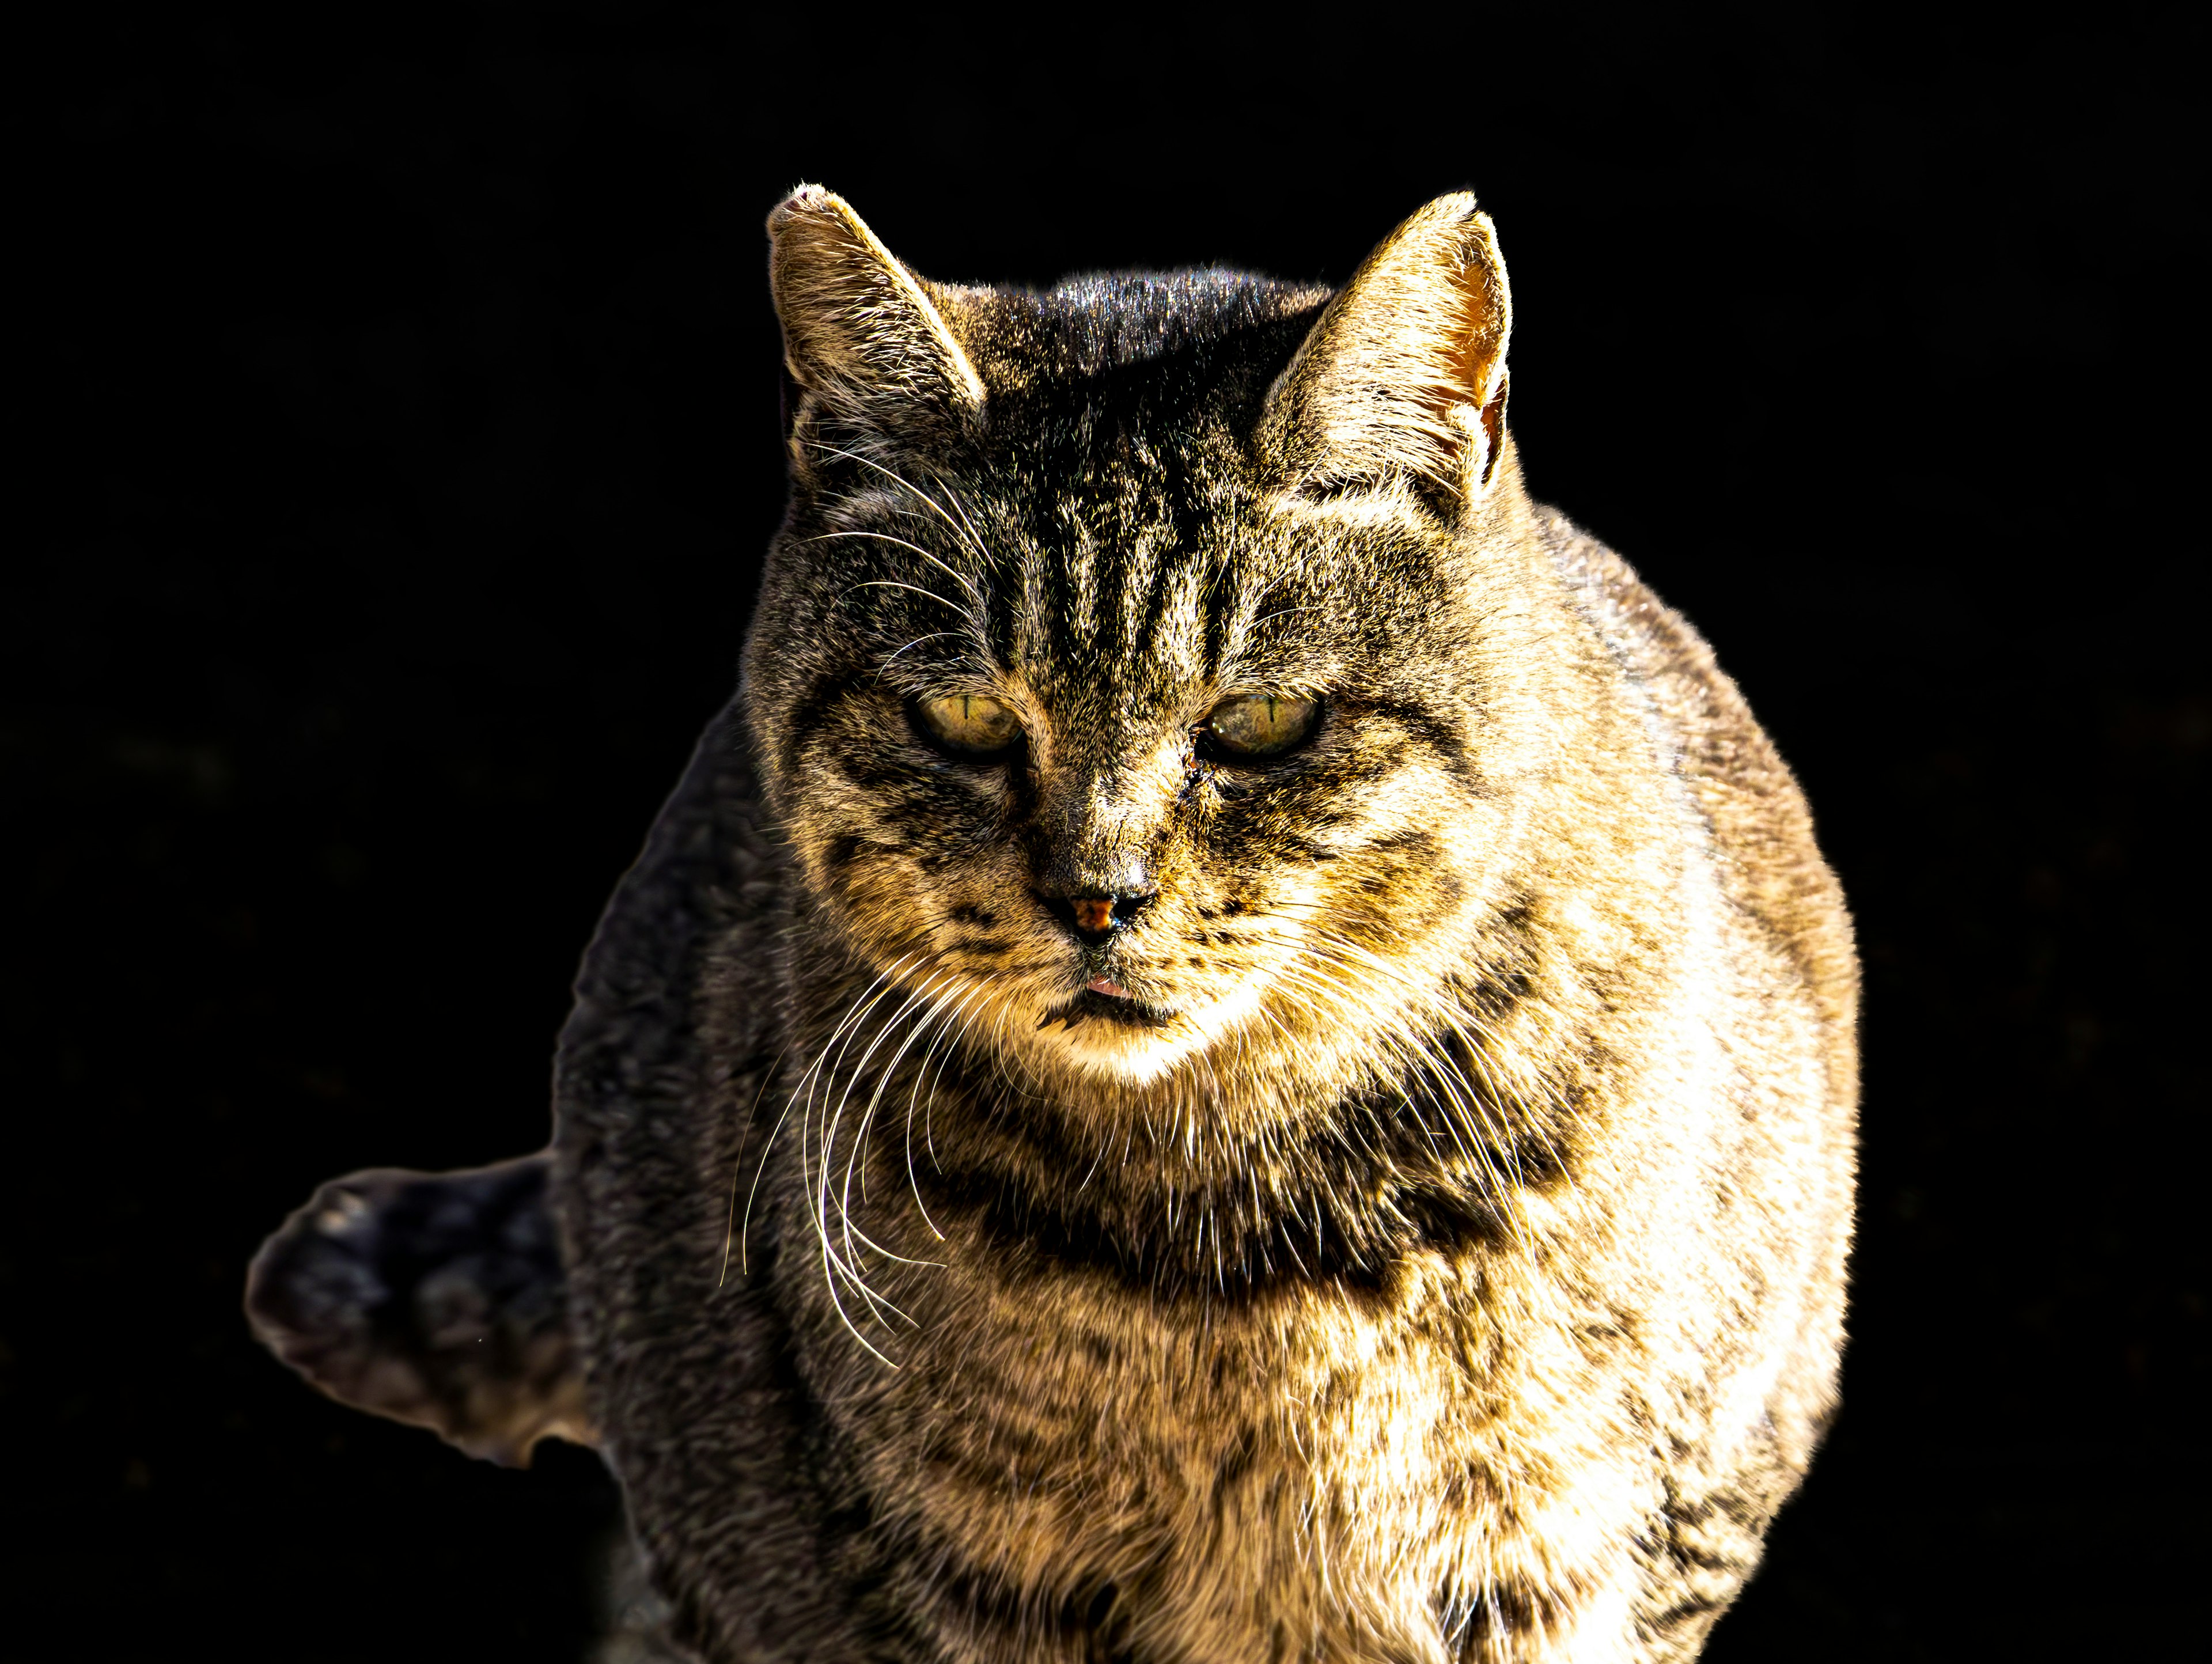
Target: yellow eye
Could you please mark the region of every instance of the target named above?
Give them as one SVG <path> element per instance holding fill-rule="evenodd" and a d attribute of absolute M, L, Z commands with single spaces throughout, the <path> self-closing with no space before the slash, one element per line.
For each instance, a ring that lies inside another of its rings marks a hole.
<path fill-rule="evenodd" d="M 1321 711 L 1318 701 L 1269 694 L 1237 695 L 1221 702 L 1210 713 L 1204 726 L 1206 737 L 1215 750 L 1231 758 L 1267 758 L 1286 753 L 1311 735 Z"/>
<path fill-rule="evenodd" d="M 1012 708 L 986 695 L 958 694 L 920 700 L 917 708 L 922 722 L 928 733 L 946 749 L 963 754 L 983 755 L 1003 750 L 1021 735 L 1020 725 Z"/>

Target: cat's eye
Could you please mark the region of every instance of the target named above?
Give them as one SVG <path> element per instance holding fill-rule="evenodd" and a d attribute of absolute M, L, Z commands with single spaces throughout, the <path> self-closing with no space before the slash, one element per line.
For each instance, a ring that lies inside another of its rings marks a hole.
<path fill-rule="evenodd" d="M 918 700 L 915 708 L 927 735 L 945 749 L 964 756 L 985 756 L 1005 750 L 1021 735 L 1020 723 L 1012 710 L 1002 702 L 984 695 L 956 694 Z"/>
<path fill-rule="evenodd" d="M 1262 760 L 1285 755 L 1311 736 L 1322 711 L 1319 701 L 1270 694 L 1251 694 L 1234 696 L 1218 704 L 1206 718 L 1201 732 L 1210 749 L 1231 760 Z"/>

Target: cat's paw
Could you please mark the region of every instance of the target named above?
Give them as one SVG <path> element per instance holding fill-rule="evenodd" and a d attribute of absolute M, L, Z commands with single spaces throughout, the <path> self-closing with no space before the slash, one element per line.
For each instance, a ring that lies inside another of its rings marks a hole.
<path fill-rule="evenodd" d="M 580 1369 L 568 1326 L 566 1275 L 545 1193 L 550 1159 L 542 1154 L 480 1169 L 437 1175 L 386 1169 L 367 1170 L 327 1182 L 262 1247 L 249 1272 L 246 1308 L 257 1335 L 286 1363 L 331 1397 L 354 1407 L 429 1429 L 470 1454 L 507 1465 L 525 1464 L 536 1441 L 550 1436 L 590 1443 Z"/>

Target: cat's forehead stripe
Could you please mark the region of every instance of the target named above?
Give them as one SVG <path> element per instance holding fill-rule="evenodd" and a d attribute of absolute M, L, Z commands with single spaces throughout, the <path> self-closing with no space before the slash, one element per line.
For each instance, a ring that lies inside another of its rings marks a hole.
<path fill-rule="evenodd" d="M 1129 514 L 1119 503 L 1086 513 L 1080 506 L 1063 505 L 1057 527 L 1049 522 L 1023 536 L 1019 583 L 1000 586 L 991 603 L 1005 621 L 992 635 L 1012 644 L 1013 659 L 1049 676 L 1074 671 L 1127 690 L 1164 679 L 1186 684 L 1216 674 L 1227 646 L 1242 639 L 1255 607 L 1257 583 L 1249 560 L 1213 536 L 1194 536 L 1188 516 Z"/>

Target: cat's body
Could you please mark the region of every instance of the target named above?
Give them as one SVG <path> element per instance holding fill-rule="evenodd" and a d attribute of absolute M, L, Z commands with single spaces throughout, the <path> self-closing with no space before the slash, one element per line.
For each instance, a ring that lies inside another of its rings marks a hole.
<path fill-rule="evenodd" d="M 1653 1660 L 1688 1657 L 1749 1570 L 1832 1406 L 1850 1212 L 1856 975 L 1846 919 L 1794 784 L 1702 643 L 1607 551 L 1527 499 L 1503 420 L 1507 303 L 1488 222 L 1449 197 L 1411 221 L 1337 297 L 1217 273 L 1093 282 L 1040 296 L 919 283 L 832 197 L 806 191 L 770 221 L 793 389 L 793 505 L 772 558 L 739 700 L 715 722 L 593 942 L 561 1054 L 556 1189 L 595 1423 L 684 1633 L 710 1659 L 1058 1661 Z"/>

